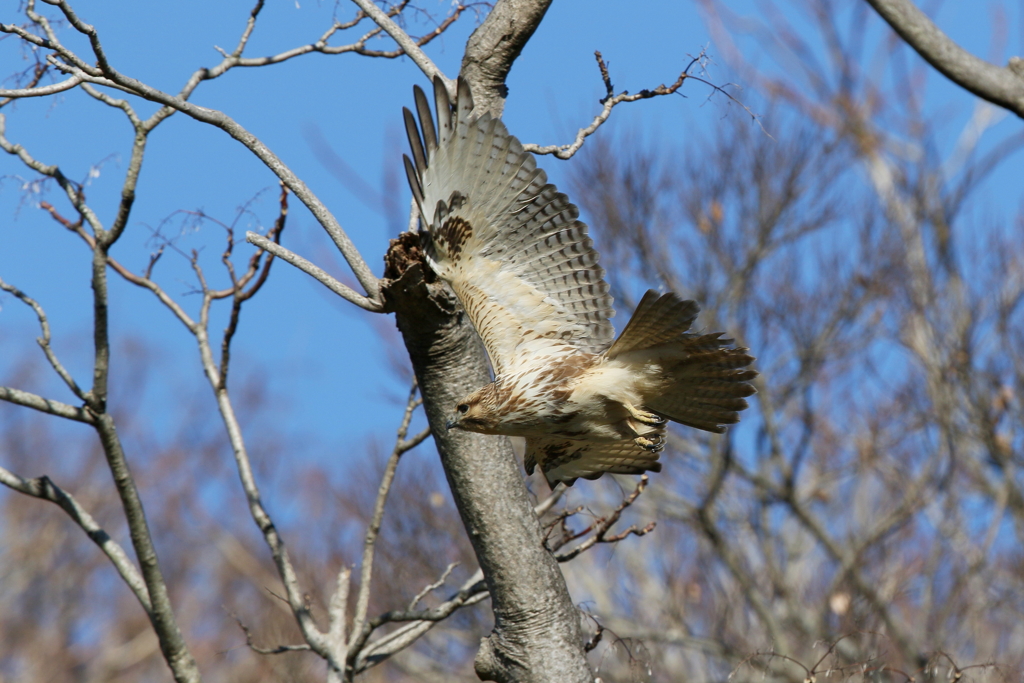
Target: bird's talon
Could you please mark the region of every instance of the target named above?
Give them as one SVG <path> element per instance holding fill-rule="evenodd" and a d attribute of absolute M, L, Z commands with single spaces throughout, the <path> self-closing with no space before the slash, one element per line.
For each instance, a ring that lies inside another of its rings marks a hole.
<path fill-rule="evenodd" d="M 666 420 L 655 413 L 639 409 L 627 402 L 623 404 L 632 417 L 641 423 L 652 426 L 661 426 L 666 424 Z"/>
<path fill-rule="evenodd" d="M 660 435 L 658 435 L 654 438 L 650 438 L 642 436 L 635 437 L 634 441 L 637 445 L 646 450 L 653 453 L 658 453 L 664 448 L 664 438 Z"/>

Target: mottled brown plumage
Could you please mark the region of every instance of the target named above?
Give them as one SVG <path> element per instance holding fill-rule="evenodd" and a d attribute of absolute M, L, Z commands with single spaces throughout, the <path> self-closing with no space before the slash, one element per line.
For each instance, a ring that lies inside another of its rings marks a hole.
<path fill-rule="evenodd" d="M 666 419 L 715 433 L 736 422 L 754 388 L 748 383 L 757 373 L 746 369 L 754 358 L 718 334 L 689 334 L 700 308 L 671 293 L 647 292 L 620 336 L 613 341 L 611 296 L 586 226 L 578 220 L 579 210 L 547 180 L 544 173 L 502 122 L 487 114 L 475 117 L 468 85 L 460 78 L 454 106 L 441 80 L 435 80 L 436 129 L 425 94 L 414 88 L 419 124 L 410 110 L 403 110 L 413 158 L 405 157 L 406 171 L 422 217 L 424 250 L 430 267 L 452 287 L 484 342 L 495 371 L 495 380 L 464 399 L 455 409 L 448 427 L 484 433 L 526 437 L 525 467 L 530 474 L 539 465 L 549 483 L 599 477 L 605 472 L 632 474 L 660 470 L 658 455 L 663 447 Z"/>

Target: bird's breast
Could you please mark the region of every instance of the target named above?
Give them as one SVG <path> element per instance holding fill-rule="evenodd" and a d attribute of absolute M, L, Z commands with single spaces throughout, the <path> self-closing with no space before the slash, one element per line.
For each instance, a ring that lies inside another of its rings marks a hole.
<path fill-rule="evenodd" d="M 623 401 L 635 401 L 634 378 L 628 370 L 602 364 L 596 356 L 578 353 L 568 357 L 544 359 L 517 372 L 498 377 L 496 382 L 501 400 L 499 409 L 501 432 L 509 435 L 544 437 L 557 436 L 573 439 L 598 440 L 619 440 L 624 438 L 622 425 L 628 414 L 623 407 Z"/>

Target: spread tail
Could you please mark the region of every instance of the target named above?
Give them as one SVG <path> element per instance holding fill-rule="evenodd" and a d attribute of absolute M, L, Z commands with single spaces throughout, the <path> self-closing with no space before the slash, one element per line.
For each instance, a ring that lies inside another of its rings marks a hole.
<path fill-rule="evenodd" d="M 722 333 L 698 335 L 686 332 L 696 318 L 699 308 L 695 302 L 683 300 L 671 292 L 661 295 L 648 291 L 621 335 L 605 354 L 607 358 L 642 366 L 656 365 L 660 367 L 661 382 L 644 399 L 644 407 L 667 419 L 710 432 L 723 433 L 725 425 L 738 423 L 740 411 L 749 406 L 745 398 L 757 391 L 749 382 L 757 375 L 756 371 L 746 369 L 755 359 L 748 353 L 748 349 L 731 347 L 733 340 L 722 338 Z"/>

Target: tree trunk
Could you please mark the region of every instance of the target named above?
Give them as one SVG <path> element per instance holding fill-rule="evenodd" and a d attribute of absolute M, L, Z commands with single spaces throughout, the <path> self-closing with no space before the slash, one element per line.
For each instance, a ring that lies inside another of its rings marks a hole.
<path fill-rule="evenodd" d="M 591 683 L 594 678 L 586 660 L 579 612 L 572 602 L 558 564 L 543 545 L 540 526 L 527 493 L 520 468 L 507 438 L 446 430 L 446 420 L 461 398 L 492 380 L 483 345 L 453 293 L 431 273 L 422 256 L 417 235 L 406 233 L 393 242 L 386 257 L 387 265 L 383 290 L 387 309 L 394 311 L 417 378 L 425 409 L 454 499 L 490 591 L 495 624 L 492 634 L 483 639 L 474 664 L 479 678 L 498 682 L 561 683 Z M 505 80 L 513 63 L 541 21 L 552 0 L 500 0 L 468 41 L 461 69 L 474 95 L 475 111 L 500 117 L 507 92 Z"/>
<path fill-rule="evenodd" d="M 520 469 L 507 438 L 445 430 L 446 420 L 460 398 L 490 381 L 489 368 L 483 346 L 454 294 L 442 283 L 433 279 L 422 259 L 417 235 L 405 232 L 389 249 L 383 290 L 388 311 L 393 309 L 416 374 L 428 419 L 458 509 L 490 591 L 495 620 L 494 632 L 482 641 L 475 663 L 477 673 L 484 681 L 581 683 L 594 681 L 583 648 L 580 614 L 573 604 L 557 562 L 543 546 L 540 525 L 529 500 Z"/>

